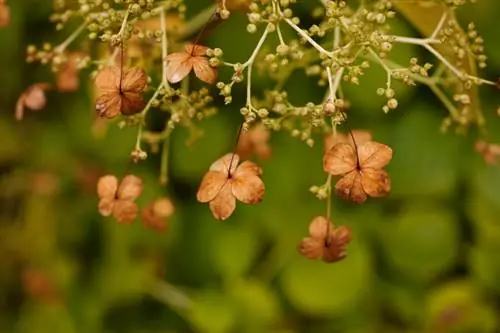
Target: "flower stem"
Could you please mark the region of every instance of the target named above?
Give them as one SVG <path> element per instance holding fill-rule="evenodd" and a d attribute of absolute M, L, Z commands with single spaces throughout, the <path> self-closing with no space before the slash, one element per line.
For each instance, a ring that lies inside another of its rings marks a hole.
<path fill-rule="evenodd" d="M 251 106 L 251 80 L 252 70 L 253 64 L 259 52 L 269 33 L 269 24 L 264 31 L 250 58 L 243 64 L 243 68 L 244 68 L 248 67 L 247 74 L 247 95 L 246 102 L 247 106 Z"/>
<path fill-rule="evenodd" d="M 168 127 L 166 131 L 162 149 L 161 162 L 160 172 L 160 176 L 159 181 L 162 186 L 166 186 L 168 183 L 168 171 L 170 147 L 170 139 L 172 131 L 172 127 Z"/>
<path fill-rule="evenodd" d="M 68 38 L 57 47 L 54 49 L 55 53 L 63 53 L 68 46 L 81 34 L 87 25 L 86 21 L 85 23 L 81 24 Z"/>
<path fill-rule="evenodd" d="M 168 52 L 168 42 L 166 24 L 165 10 L 163 8 L 160 13 L 160 19 L 162 34 L 162 83 L 165 88 L 169 88 L 169 84 L 167 78 L 167 59 L 166 59 Z"/>

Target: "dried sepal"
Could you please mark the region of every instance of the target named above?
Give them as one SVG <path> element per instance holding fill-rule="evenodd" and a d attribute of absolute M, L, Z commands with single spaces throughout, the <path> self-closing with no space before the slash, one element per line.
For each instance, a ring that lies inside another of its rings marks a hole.
<path fill-rule="evenodd" d="M 342 177 L 335 185 L 336 193 L 341 197 L 357 203 L 362 203 L 367 200 L 367 196 L 374 197 L 382 197 L 389 193 L 391 187 L 389 175 L 382 169 L 389 163 L 392 158 L 392 150 L 389 146 L 372 141 L 367 141 L 361 144 L 355 145 L 344 143 L 337 143 L 325 154 L 323 162 L 323 167 L 326 172 L 332 175 Z"/>
<path fill-rule="evenodd" d="M 170 54 L 166 57 L 167 64 L 166 75 L 167 80 L 172 83 L 177 83 L 181 81 L 193 70 L 196 76 L 201 80 L 209 84 L 215 83 L 217 78 L 217 69 L 211 66 L 205 55 L 208 48 L 204 46 L 196 44 L 187 44 L 183 52 L 178 52 Z"/>
<path fill-rule="evenodd" d="M 126 116 L 135 114 L 139 112 L 143 109 L 145 104 L 142 94 L 146 88 L 147 84 L 147 74 L 142 68 L 134 67 L 125 70 L 115 66 L 111 66 L 101 70 L 96 77 L 95 82 L 96 87 L 99 89 L 100 93 L 95 102 L 95 107 L 97 114 L 101 117 L 111 119 L 121 114 Z"/>
<path fill-rule="evenodd" d="M 209 170 L 202 180 L 197 195 L 197 200 L 202 203 L 209 203 L 210 210 L 215 218 L 220 220 L 224 220 L 230 217 L 234 211 L 236 206 L 236 199 L 247 204 L 258 204 L 262 199 L 265 192 L 265 186 L 260 177 L 262 173 L 262 169 L 257 165 L 249 161 L 239 164 L 239 156 L 235 154 L 227 154 L 212 164 Z"/>
<path fill-rule="evenodd" d="M 318 216 L 312 220 L 309 226 L 309 237 L 304 237 L 298 247 L 298 251 L 305 257 L 311 260 L 315 260 L 320 258 L 325 262 L 329 263 L 336 262 L 343 259 L 347 254 L 347 246 L 351 239 L 351 234 L 350 229 L 344 226 L 336 227 L 325 216 Z"/>
<path fill-rule="evenodd" d="M 99 213 L 103 216 L 112 216 L 120 223 L 132 223 L 138 215 L 139 208 L 134 201 L 143 192 L 143 183 L 141 179 L 133 175 L 126 175 L 119 184 L 117 177 L 110 175 L 105 175 L 98 180 L 97 187 L 97 193 L 100 200 L 98 206 Z"/>
<path fill-rule="evenodd" d="M 168 198 L 165 197 L 157 199 L 145 206 L 142 210 L 142 220 L 144 225 L 150 228 L 154 229 L 158 231 L 163 231 L 167 228 L 168 224 L 168 218 L 173 215 L 175 209 L 172 201 Z"/>
<path fill-rule="evenodd" d="M 38 83 L 32 85 L 25 90 L 20 96 L 17 101 L 16 106 L 15 116 L 16 120 L 22 120 L 24 116 L 25 108 L 29 109 L 33 111 L 40 111 L 45 107 L 47 102 L 45 92 L 50 89 L 51 89 L 51 85 L 47 83 Z"/>

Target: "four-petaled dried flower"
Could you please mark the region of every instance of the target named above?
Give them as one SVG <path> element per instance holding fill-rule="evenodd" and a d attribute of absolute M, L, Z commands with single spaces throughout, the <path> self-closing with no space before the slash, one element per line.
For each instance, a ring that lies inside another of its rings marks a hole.
<path fill-rule="evenodd" d="M 263 160 L 269 158 L 271 154 L 271 148 L 268 143 L 270 137 L 270 133 L 268 129 L 266 129 L 264 125 L 258 124 L 247 131 L 242 133 L 239 139 L 238 145 L 236 149 L 236 153 L 244 159 L 250 157 L 254 152 L 257 156 L 257 157 Z"/>
<path fill-rule="evenodd" d="M 95 83 L 100 92 L 100 96 L 97 98 L 95 108 L 97 113 L 100 117 L 113 118 L 119 115 L 132 115 L 141 111 L 144 107 L 144 102 L 142 94 L 147 85 L 147 76 L 145 71 L 141 68 L 134 67 L 124 70 L 118 67 L 106 67 L 99 72 L 96 78 Z"/>
<path fill-rule="evenodd" d="M 193 70 L 196 76 L 201 80 L 209 84 L 215 83 L 217 76 L 217 69 L 211 66 L 206 56 L 207 47 L 196 44 L 186 44 L 184 52 L 178 52 L 170 54 L 166 57 L 166 61 L 168 62 L 166 70 L 166 75 L 169 82 L 174 83 L 180 82 L 182 80 Z"/>
<path fill-rule="evenodd" d="M 303 238 L 298 248 L 299 252 L 308 259 L 315 260 L 321 258 L 326 263 L 336 262 L 344 258 L 347 253 L 347 246 L 351 240 L 351 234 L 350 229 L 344 226 L 335 227 L 326 217 L 318 216 L 309 224 L 309 237 Z"/>
<path fill-rule="evenodd" d="M 349 199 L 357 203 L 362 203 L 366 200 L 367 196 L 376 197 L 384 196 L 390 192 L 390 180 L 388 174 L 382 169 L 388 164 L 392 158 L 392 149 L 386 145 L 372 141 L 368 141 L 357 146 L 344 143 L 338 143 L 330 150 L 325 154 L 323 163 L 324 171 L 334 176 L 343 176 L 335 185 L 337 195 L 345 199 Z"/>
<path fill-rule="evenodd" d="M 56 81 L 57 89 L 61 92 L 73 92 L 78 90 L 80 85 L 79 74 L 78 62 L 81 58 L 83 54 L 77 53 L 71 53 L 68 57 L 66 62 L 58 72 L 56 77 Z"/>
<path fill-rule="evenodd" d="M 231 216 L 235 209 L 236 205 L 236 199 L 244 203 L 251 204 L 258 204 L 262 199 L 265 192 L 265 187 L 263 182 L 259 177 L 262 173 L 261 168 L 250 161 L 246 161 L 238 165 L 240 157 L 236 154 L 227 154 L 212 164 L 207 174 L 204 176 L 197 194 L 197 200 L 202 203 L 208 203 L 213 215 L 216 219 L 224 220 Z"/>
<path fill-rule="evenodd" d="M 138 215 L 139 208 L 134 201 L 143 192 L 143 183 L 141 179 L 133 175 L 129 175 L 125 176 L 120 184 L 118 184 L 118 178 L 112 175 L 107 175 L 100 178 L 97 185 L 97 191 L 100 201 L 98 206 L 100 214 L 104 216 L 108 216 L 112 215 L 119 223 L 132 223 Z"/>
<path fill-rule="evenodd" d="M 4 27 L 9 25 L 11 20 L 10 7 L 7 5 L 6 0 L 0 0 L 0 28 L 3 27 Z"/>
<path fill-rule="evenodd" d="M 340 143 L 346 143 L 352 145 L 352 146 L 359 145 L 365 142 L 372 140 L 372 136 L 370 132 L 365 130 L 352 130 L 351 132 L 346 134 L 338 133 L 336 135 L 332 133 L 326 136 L 324 142 L 325 153 L 332 149 L 335 144 Z M 353 139 L 354 136 L 354 141 Z"/>
<path fill-rule="evenodd" d="M 500 157 L 500 145 L 498 144 L 489 143 L 483 140 L 480 140 L 475 143 L 475 147 L 476 151 L 483 155 L 484 160 L 487 164 L 491 165 L 495 165 L 498 164 L 498 157 Z"/>
<path fill-rule="evenodd" d="M 160 198 L 156 200 L 145 206 L 142 210 L 142 220 L 144 225 L 153 229 L 160 231 L 164 231 L 167 226 L 167 219 L 173 214 L 175 209 L 173 204 L 170 199 L 165 197 L 166 198 Z"/>
<path fill-rule="evenodd" d="M 45 92 L 52 87 L 46 83 L 38 83 L 29 87 L 22 93 L 17 102 L 16 107 L 15 118 L 18 120 L 22 120 L 24 116 L 24 112 L 25 108 L 35 111 L 39 111 L 43 109 L 46 104 L 46 99 Z"/>

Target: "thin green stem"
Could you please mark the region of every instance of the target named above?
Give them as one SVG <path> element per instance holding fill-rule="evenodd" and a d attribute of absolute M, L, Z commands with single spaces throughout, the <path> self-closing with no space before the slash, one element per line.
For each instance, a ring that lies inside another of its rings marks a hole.
<path fill-rule="evenodd" d="M 460 117 L 459 111 L 457 109 L 442 90 L 435 84 L 429 84 L 428 86 L 448 110 L 451 116 L 455 121 L 459 121 Z"/>
<path fill-rule="evenodd" d="M 160 15 L 160 21 L 162 33 L 162 83 L 165 88 L 169 88 L 169 84 L 167 78 L 167 66 L 168 44 L 167 32 L 166 23 L 166 19 L 165 10 L 161 10 Z"/>
<path fill-rule="evenodd" d="M 265 30 L 261 37 L 250 58 L 243 64 L 243 68 L 244 68 L 248 67 L 247 74 L 247 96 L 246 100 L 247 106 L 251 106 L 251 90 L 252 70 L 253 64 L 259 52 L 269 33 L 270 26 L 268 25 Z"/>
<path fill-rule="evenodd" d="M 65 50 L 83 31 L 86 27 L 88 23 L 85 22 L 79 26 L 70 36 L 57 47 L 53 50 L 57 53 L 63 53 Z"/>
<path fill-rule="evenodd" d="M 161 161 L 160 172 L 160 176 L 159 180 L 161 185 L 166 186 L 168 183 L 168 167 L 169 163 L 170 147 L 170 140 L 171 134 L 173 130 L 171 127 L 168 127 L 166 131 L 162 149 Z"/>

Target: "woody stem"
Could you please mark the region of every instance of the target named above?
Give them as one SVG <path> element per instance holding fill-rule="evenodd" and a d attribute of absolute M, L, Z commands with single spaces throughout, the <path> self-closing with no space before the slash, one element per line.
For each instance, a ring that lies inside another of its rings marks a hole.
<path fill-rule="evenodd" d="M 330 175 L 328 175 L 327 182 L 326 181 L 327 193 L 327 209 L 326 216 L 329 221 L 331 217 L 331 184 L 332 176 Z"/>

